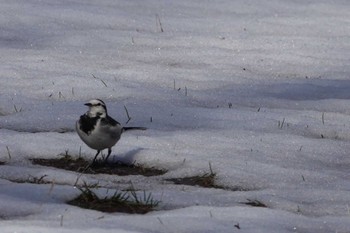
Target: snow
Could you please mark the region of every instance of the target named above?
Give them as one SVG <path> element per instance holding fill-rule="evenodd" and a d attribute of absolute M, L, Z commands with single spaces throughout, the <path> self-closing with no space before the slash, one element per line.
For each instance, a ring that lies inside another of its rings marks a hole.
<path fill-rule="evenodd" d="M 350 105 L 349 53 L 350 49 L 350 4 L 344 0 L 324 1 L 251 0 L 189 1 L 148 0 L 60 1 L 1 1 L 0 16 L 0 160 L 7 163 L 0 166 L 0 232 L 126 232 L 270 232 L 350 232 L 350 127 L 349 123 Z M 135 176 L 123 177 L 99 174 L 82 176 L 80 182 L 98 183 L 105 189 L 124 189 L 132 183 L 137 189 L 149 192 L 161 203 L 158 210 L 145 215 L 111 214 L 71 206 L 65 203 L 80 194 L 74 186 L 78 173 L 31 164 L 30 158 L 55 158 L 65 153 L 92 159 L 95 153 L 82 142 L 74 131 L 75 120 L 87 110 L 83 104 L 91 98 L 100 98 L 106 102 L 110 115 L 123 123 L 127 122 L 124 105 L 133 119 L 127 125 L 146 126 L 148 131 L 125 133 L 113 150 L 113 159 L 169 170 L 165 175 L 151 177 Z M 217 176 L 217 183 L 228 188 L 227 190 L 176 185 L 164 179 L 204 174 L 209 171 L 209 163 Z M 243 204 L 248 199 L 265 203 L 267 208 L 254 207 Z M 43 178 L 51 184 L 22 183 L 32 177 Z M 239 186 L 244 191 L 232 191 Z"/>

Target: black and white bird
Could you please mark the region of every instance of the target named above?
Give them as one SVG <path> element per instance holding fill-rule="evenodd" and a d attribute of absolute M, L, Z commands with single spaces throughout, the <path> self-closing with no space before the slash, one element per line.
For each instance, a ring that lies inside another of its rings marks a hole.
<path fill-rule="evenodd" d="M 89 107 L 88 111 L 83 115 L 81 115 L 79 120 L 76 123 L 76 130 L 79 136 L 84 143 L 91 148 L 97 151 L 92 163 L 94 164 L 98 156 L 103 149 L 108 149 L 108 153 L 105 162 L 106 162 L 111 154 L 112 148 L 119 140 L 123 132 L 129 130 L 144 130 L 147 128 L 141 127 L 122 127 L 120 123 L 108 115 L 106 105 L 102 100 L 98 99 L 94 99 L 85 104 L 85 105 Z"/>

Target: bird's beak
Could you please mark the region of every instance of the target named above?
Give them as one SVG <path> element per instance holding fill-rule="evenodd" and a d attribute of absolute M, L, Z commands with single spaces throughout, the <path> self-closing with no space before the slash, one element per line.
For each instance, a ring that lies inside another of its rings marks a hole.
<path fill-rule="evenodd" d="M 90 107 L 93 105 L 90 103 L 86 103 L 83 105 Z"/>

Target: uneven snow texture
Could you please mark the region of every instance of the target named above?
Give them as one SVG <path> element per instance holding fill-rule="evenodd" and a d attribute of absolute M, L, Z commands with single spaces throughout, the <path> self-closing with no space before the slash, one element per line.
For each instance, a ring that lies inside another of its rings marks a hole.
<path fill-rule="evenodd" d="M 347 0 L 319 1 L 258 0 L 180 1 L 122 0 L 66 0 L 50 1 L 28 0 L 2 0 L 0 11 L 0 160 L 7 163 L 0 166 L 0 232 L 116 232 L 120 233 L 149 232 L 203 233 L 208 232 L 319 232 L 350 232 L 350 55 L 350 4 Z M 74 186 L 78 173 L 30 164 L 29 158 L 56 158 L 67 151 L 72 155 L 92 159 L 95 153 L 82 142 L 74 131 L 75 120 L 86 111 L 85 102 L 93 98 L 100 98 L 106 102 L 110 115 L 126 124 L 125 105 L 132 119 L 127 125 L 148 127 L 148 131 L 126 133 L 113 150 L 112 159 L 125 161 L 169 170 L 165 175 L 152 177 L 132 176 L 121 177 L 101 174 L 81 176 L 81 182 L 98 183 L 106 189 L 124 189 L 132 183 L 135 188 L 152 193 L 154 198 L 161 201 L 159 210 L 145 215 L 111 214 L 82 209 L 64 203 L 80 193 Z M 174 185 L 164 179 L 206 174 L 209 170 L 209 163 L 217 176 L 216 182 L 228 190 Z M 18 183 L 33 177 L 44 177 L 49 184 Z M 267 208 L 252 207 L 244 204 L 249 198 L 266 204 Z M 245 191 L 232 191 L 238 188 Z"/>

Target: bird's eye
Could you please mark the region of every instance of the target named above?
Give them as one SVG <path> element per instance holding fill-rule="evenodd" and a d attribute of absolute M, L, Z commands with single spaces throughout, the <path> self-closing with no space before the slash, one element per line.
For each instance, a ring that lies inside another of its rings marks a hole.
<path fill-rule="evenodd" d="M 98 103 L 97 106 L 101 106 L 101 103 Z"/>

